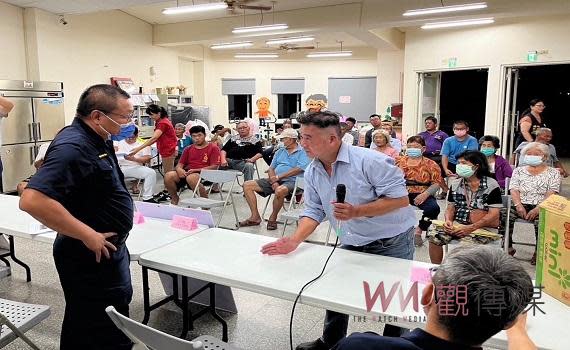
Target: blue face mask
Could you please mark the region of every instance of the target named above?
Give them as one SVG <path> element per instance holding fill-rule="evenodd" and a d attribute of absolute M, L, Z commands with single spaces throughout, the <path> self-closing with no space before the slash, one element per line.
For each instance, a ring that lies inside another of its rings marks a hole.
<path fill-rule="evenodd" d="M 458 176 L 465 178 L 468 178 L 474 175 L 475 171 L 472 166 L 465 164 L 457 164 L 456 168 L 456 172 Z"/>
<path fill-rule="evenodd" d="M 413 158 L 417 158 L 422 156 L 422 150 L 418 148 L 407 148 L 406 151 L 406 155 Z"/>
<path fill-rule="evenodd" d="M 134 123 L 132 121 L 125 124 L 120 124 L 115 121 L 111 118 L 105 114 L 103 113 L 107 118 L 120 127 L 120 132 L 116 135 L 112 134 L 100 125 L 99 126 L 110 136 L 107 138 L 113 141 L 120 141 L 130 137 L 134 134 L 136 127 Z"/>
<path fill-rule="evenodd" d="M 496 149 L 492 147 L 483 147 L 482 146 L 481 151 L 484 155 L 488 157 L 494 155 L 496 151 Z"/>
<path fill-rule="evenodd" d="M 530 155 L 525 155 L 523 159 L 522 163 L 531 166 L 537 166 L 542 164 L 543 162 L 543 158 L 542 156 Z"/>

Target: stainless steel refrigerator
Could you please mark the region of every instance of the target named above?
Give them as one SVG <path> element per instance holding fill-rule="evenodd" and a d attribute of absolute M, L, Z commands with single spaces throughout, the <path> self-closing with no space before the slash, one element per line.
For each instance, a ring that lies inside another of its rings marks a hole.
<path fill-rule="evenodd" d="M 15 191 L 17 184 L 22 180 L 35 173 L 35 169 L 33 164 L 39 148 L 43 143 L 52 141 L 56 134 L 65 124 L 63 83 L 59 82 L 0 80 L 0 92 L 16 106 L 2 122 L 2 139 L 1 156 L 4 169 L 2 175 L 3 192 L 10 192 Z"/>

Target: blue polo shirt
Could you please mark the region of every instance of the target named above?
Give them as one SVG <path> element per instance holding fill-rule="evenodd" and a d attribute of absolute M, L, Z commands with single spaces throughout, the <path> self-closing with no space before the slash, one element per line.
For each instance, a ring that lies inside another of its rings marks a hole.
<path fill-rule="evenodd" d="M 457 157 L 464 152 L 468 150 L 473 150 L 477 151 L 479 148 L 479 146 L 476 138 L 470 135 L 466 135 L 468 136 L 462 141 L 458 140 L 456 136 L 446 138 L 443 143 L 441 151 L 441 155 L 447 156 L 450 163 L 457 164 Z"/>
<path fill-rule="evenodd" d="M 31 179 L 27 187 L 38 191 L 57 201 L 76 218 L 99 233 L 112 232 L 117 233 L 117 238 L 108 239 L 112 242 L 124 242 L 133 224 L 133 202 L 124 182 L 124 178 L 117 161 L 112 142 L 106 142 L 94 131 L 79 118 L 75 118 L 71 125 L 64 128 L 58 133 L 48 149 L 42 166 Z M 66 236 L 61 238 L 77 241 L 82 244 L 77 244 L 78 254 L 84 252 L 92 256 L 93 253 L 78 240 Z"/>
<path fill-rule="evenodd" d="M 310 162 L 310 160 L 307 155 L 303 148 L 299 145 L 297 145 L 295 150 L 291 153 L 284 147 L 279 149 L 275 154 L 272 161 L 270 165 L 278 176 L 289 171 L 294 168 L 299 168 L 305 170 Z M 293 177 L 288 177 L 282 180 L 282 182 L 294 182 L 297 176 L 291 176 Z"/>
<path fill-rule="evenodd" d="M 482 350 L 482 347 L 472 347 L 450 342 L 432 335 L 420 329 L 416 329 L 400 337 L 388 337 L 380 336 L 374 333 L 369 332 L 365 333 L 355 333 L 340 341 L 333 349 L 336 350 L 375 350 L 379 349 L 402 350 Z"/>

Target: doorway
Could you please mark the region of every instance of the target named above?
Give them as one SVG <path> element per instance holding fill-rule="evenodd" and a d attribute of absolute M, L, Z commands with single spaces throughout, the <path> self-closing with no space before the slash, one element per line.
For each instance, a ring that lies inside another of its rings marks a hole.
<path fill-rule="evenodd" d="M 449 135 L 453 135 L 453 122 L 457 120 L 463 120 L 469 123 L 471 135 L 479 139 L 484 134 L 486 102 L 488 75 L 488 69 L 480 69 L 419 73 L 418 82 L 419 99 L 418 130 L 424 130 L 424 118 L 431 115 L 436 117 L 439 122 L 439 128 Z"/>
<path fill-rule="evenodd" d="M 536 98 L 543 100 L 546 107 L 542 115 L 547 126 L 554 131 L 552 143 L 556 148 L 558 157 L 570 157 L 570 139 L 564 135 L 567 109 L 570 103 L 570 64 L 558 64 L 556 65 L 538 65 L 507 68 L 507 72 L 505 91 L 504 125 L 508 127 L 503 130 L 503 138 L 508 144 L 507 154 L 511 153 L 518 130 L 518 122 L 522 113 L 529 107 L 529 101 Z"/>

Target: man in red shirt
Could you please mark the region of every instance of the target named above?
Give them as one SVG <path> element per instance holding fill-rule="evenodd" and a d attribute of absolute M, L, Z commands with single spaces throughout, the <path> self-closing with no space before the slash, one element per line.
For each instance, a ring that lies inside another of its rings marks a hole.
<path fill-rule="evenodd" d="M 201 169 L 217 169 L 220 164 L 220 151 L 218 147 L 215 143 L 208 143 L 205 138 L 205 128 L 201 126 L 197 125 L 191 128 L 190 132 L 193 142 L 193 144 L 185 149 L 174 171 L 171 171 L 165 174 L 164 182 L 171 198 L 171 203 L 176 206 L 179 201 L 178 191 L 187 185 L 193 190 L 199 185 L 198 189 L 201 197 L 207 197 L 207 193 L 203 185 L 199 183 Z"/>

